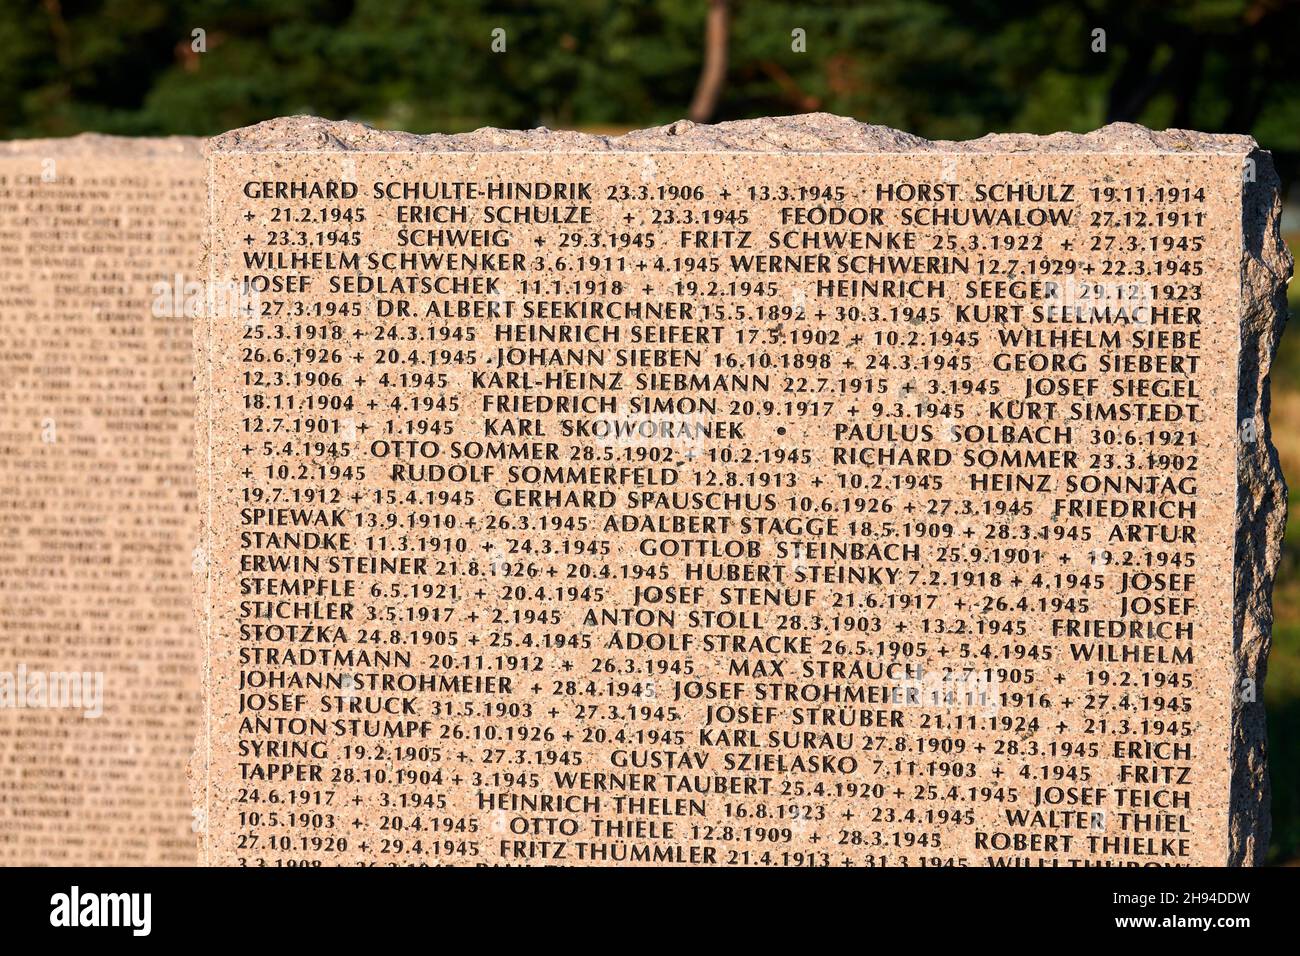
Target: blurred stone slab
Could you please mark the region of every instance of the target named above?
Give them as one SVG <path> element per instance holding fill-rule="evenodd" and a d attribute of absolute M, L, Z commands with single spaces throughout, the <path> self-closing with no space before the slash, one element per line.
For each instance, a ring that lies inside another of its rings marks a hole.
<path fill-rule="evenodd" d="M 1116 125 L 1089 135 L 992 136 L 971 143 L 936 143 L 826 115 L 696 127 L 684 122 L 615 139 L 541 130 L 424 137 L 299 117 L 226 133 L 209 144 L 210 286 L 248 299 L 196 334 L 200 495 L 206 563 L 197 583 L 208 679 L 195 799 L 207 824 L 207 863 L 925 865 L 1215 865 L 1259 863 L 1269 839 L 1261 685 L 1287 493 L 1268 434 L 1267 374 L 1282 322 L 1290 258 L 1279 241 L 1277 177 L 1251 139 Z M 285 823 L 286 802 L 311 824 Z"/>
<path fill-rule="evenodd" d="M 0 549 L 0 863 L 7 865 L 193 865 L 197 854 L 185 771 L 198 723 L 198 675 L 189 590 L 196 515 L 192 474 L 191 325 L 185 296 L 198 303 L 204 169 L 198 140 L 74 137 L 0 144 Z"/>

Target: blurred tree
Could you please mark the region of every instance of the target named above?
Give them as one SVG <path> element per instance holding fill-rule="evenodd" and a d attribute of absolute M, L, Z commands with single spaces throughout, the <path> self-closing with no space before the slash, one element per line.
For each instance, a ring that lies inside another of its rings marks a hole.
<path fill-rule="evenodd" d="M 691 120 L 700 123 L 707 123 L 713 116 L 725 81 L 730 40 L 730 17 L 729 0 L 710 0 L 709 13 L 707 17 L 700 78 L 688 114 Z"/>

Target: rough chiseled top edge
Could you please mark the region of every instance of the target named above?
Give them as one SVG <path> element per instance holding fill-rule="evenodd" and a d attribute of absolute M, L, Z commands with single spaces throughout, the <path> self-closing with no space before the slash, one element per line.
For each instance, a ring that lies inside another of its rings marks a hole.
<path fill-rule="evenodd" d="M 932 141 L 886 127 L 866 124 L 824 112 L 700 125 L 684 120 L 615 137 L 542 128 L 520 131 L 485 128 L 470 133 L 422 135 L 376 129 L 353 121 L 332 121 L 309 116 L 282 117 L 225 133 L 206 142 L 209 155 L 228 152 L 317 151 L 448 152 L 542 151 L 553 152 L 654 152 L 709 151 L 764 152 L 958 153 L 997 154 L 1024 152 L 1077 153 L 1132 153 L 1246 155 L 1258 147 L 1251 136 L 1178 130 L 1153 131 L 1137 124 L 1115 123 L 1090 133 L 1020 134 L 992 134 L 966 142 Z"/>
<path fill-rule="evenodd" d="M 117 156 L 129 158 L 200 158 L 203 154 L 203 139 L 196 137 L 171 136 L 161 137 L 138 137 L 107 135 L 95 133 L 84 133 L 64 138 L 44 138 L 12 140 L 0 142 L 0 158 L 94 155 L 107 159 Z"/>

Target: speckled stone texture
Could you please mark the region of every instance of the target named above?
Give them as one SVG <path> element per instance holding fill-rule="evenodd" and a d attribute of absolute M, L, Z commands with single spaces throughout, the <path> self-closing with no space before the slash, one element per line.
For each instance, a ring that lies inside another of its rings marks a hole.
<path fill-rule="evenodd" d="M 661 152 L 666 153 L 719 152 L 795 154 L 846 153 L 915 155 L 956 154 L 1102 154 L 1125 157 L 1197 154 L 1240 159 L 1243 169 L 1240 275 L 1240 354 L 1237 419 L 1241 424 L 1236 509 L 1234 655 L 1241 686 L 1232 704 L 1231 791 L 1227 865 L 1261 864 L 1269 842 L 1269 791 L 1262 687 L 1266 669 L 1272 620 L 1271 591 L 1280 556 L 1287 492 L 1269 430 L 1269 371 L 1286 316 L 1285 288 L 1293 263 L 1280 238 L 1278 180 L 1269 158 L 1250 137 L 1175 130 L 1156 132 L 1131 124 L 1115 124 L 1089 134 L 1060 133 L 1048 136 L 998 134 L 967 142 L 931 142 L 912 135 L 835 116 L 816 114 L 700 126 L 685 121 L 614 137 L 544 130 L 512 131 L 485 129 L 468 134 L 423 136 L 372 129 L 359 124 L 300 117 L 278 119 L 219 136 L 208 142 L 209 157 L 237 153 L 347 151 L 400 154 L 405 152 L 476 153 L 531 151 L 565 153 Z M 208 399 L 199 383 L 200 433 Z"/>
<path fill-rule="evenodd" d="M 562 152 L 725 151 L 754 152 L 979 153 L 1049 152 L 1164 153 L 1206 152 L 1247 155 L 1258 150 L 1252 137 L 1177 130 L 1157 132 L 1135 124 L 1117 123 L 1088 134 L 1063 133 L 1041 136 L 1026 134 L 992 134 L 970 142 L 931 141 L 900 131 L 827 114 L 808 114 L 798 116 L 737 121 L 705 126 L 684 121 L 614 137 L 544 129 L 514 131 L 486 128 L 469 133 L 421 135 L 376 129 L 354 122 L 339 122 L 304 116 L 277 119 L 219 135 L 208 142 L 208 152 L 247 151 L 322 150 L 473 152 L 525 150 Z"/>
<path fill-rule="evenodd" d="M 1243 186 L 1241 337 L 1238 419 L 1253 430 L 1255 441 L 1243 441 L 1240 448 L 1235 575 L 1234 646 L 1244 690 L 1236 699 L 1233 718 L 1232 789 L 1229 853 L 1229 865 L 1260 865 L 1267 854 L 1270 834 L 1270 791 L 1263 692 L 1273 620 L 1272 589 L 1280 558 L 1287 508 L 1287 488 L 1276 450 L 1271 441 L 1269 374 L 1287 316 L 1286 286 L 1292 276 L 1293 258 L 1281 240 L 1279 182 L 1268 154 L 1252 146 L 1247 157 L 1253 163 L 1254 177 Z"/>

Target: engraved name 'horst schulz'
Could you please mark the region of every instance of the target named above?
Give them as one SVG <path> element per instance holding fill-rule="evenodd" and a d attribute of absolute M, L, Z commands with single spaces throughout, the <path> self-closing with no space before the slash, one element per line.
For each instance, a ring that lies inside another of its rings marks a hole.
<path fill-rule="evenodd" d="M 1177 866 L 1257 863 L 1268 841 L 1261 690 L 1285 494 L 1268 436 L 1266 384 L 1290 262 L 1277 237 L 1277 184 L 1268 159 L 1249 139 L 1114 126 L 1093 134 L 936 143 L 827 116 L 703 126 L 681 124 L 610 139 L 542 131 L 419 137 L 301 118 L 230 132 L 209 143 L 209 284 L 234 291 L 241 310 L 208 314 L 195 331 L 202 561 L 196 591 L 205 659 L 206 718 L 193 773 L 206 864 L 665 864 L 835 866 Z"/>

